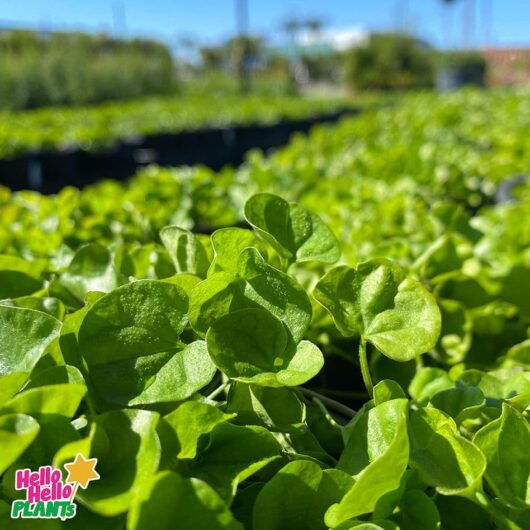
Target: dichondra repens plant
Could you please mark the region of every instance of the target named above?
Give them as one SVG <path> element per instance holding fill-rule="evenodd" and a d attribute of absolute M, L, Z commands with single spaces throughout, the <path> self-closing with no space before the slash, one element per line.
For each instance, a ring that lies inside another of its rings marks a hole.
<path fill-rule="evenodd" d="M 470 529 L 524 529 L 530 526 L 530 428 L 525 412 L 530 403 L 530 378 L 524 368 L 529 351 L 526 342 L 514 346 L 501 370 L 485 371 L 454 362 L 449 370 L 440 351 L 440 336 L 458 333 L 441 314 L 458 314 L 458 306 L 438 303 L 422 270 L 433 265 L 433 251 L 411 271 L 380 257 L 351 266 L 341 263 L 338 239 L 318 216 L 300 205 L 270 194 L 257 194 L 247 201 L 244 214 L 251 229 L 223 228 L 208 237 L 171 225 L 159 234 L 165 250 L 146 244 L 128 254 L 93 242 L 81 247 L 66 268 L 55 265 L 54 279 L 29 295 L 6 298 L 0 305 L 0 527 L 19 528 L 9 516 L 9 503 L 18 496 L 13 484 L 14 470 L 68 462 L 78 453 L 98 460 L 99 480 L 77 494 L 79 511 L 66 527 L 141 530 L 221 530 L 392 529 L 415 530 L 456 529 L 460 520 Z M 366 390 L 364 404 L 355 412 L 314 384 L 333 354 L 333 343 L 344 345 L 341 355 L 349 360 L 351 382 L 361 371 Z M 381 358 L 394 379 L 371 370 Z M 59 528 L 58 521 L 42 520 L 37 528 Z M 407 387 L 400 383 L 402 366 L 410 373 Z M 22 270 L 11 281 L 30 282 Z"/>

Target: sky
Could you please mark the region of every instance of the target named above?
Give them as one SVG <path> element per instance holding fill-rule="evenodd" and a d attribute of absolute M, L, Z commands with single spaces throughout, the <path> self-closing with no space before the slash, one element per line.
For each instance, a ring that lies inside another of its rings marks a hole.
<path fill-rule="evenodd" d="M 456 0 L 452 8 L 445 7 L 441 0 L 247 0 L 249 12 L 249 31 L 254 34 L 262 34 L 273 40 L 279 40 L 282 34 L 280 29 L 282 21 L 289 17 L 310 18 L 321 18 L 328 29 L 356 26 L 369 30 L 391 30 L 399 27 L 408 29 L 437 47 L 530 46 L 530 0 Z M 52 29 L 105 31 L 127 36 L 146 36 L 161 39 L 175 47 L 184 36 L 204 44 L 213 44 L 236 34 L 235 0 L 62 0 L 12 0 L 0 3 L 0 27 L 27 26 L 33 29 Z"/>

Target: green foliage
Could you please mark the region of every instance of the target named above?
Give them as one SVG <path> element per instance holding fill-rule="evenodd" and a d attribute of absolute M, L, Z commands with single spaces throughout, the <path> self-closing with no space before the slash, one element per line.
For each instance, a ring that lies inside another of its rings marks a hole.
<path fill-rule="evenodd" d="M 463 52 L 453 52 L 451 53 L 448 52 L 440 54 L 436 59 L 440 66 L 459 69 L 466 71 L 477 72 L 483 75 L 486 73 L 487 63 L 484 57 L 479 53 Z"/>
<path fill-rule="evenodd" d="M 426 48 L 426 45 L 407 35 L 393 34 L 377 34 L 372 36 L 366 45 L 353 48 L 345 56 L 345 76 L 348 84 L 357 89 L 405 89 L 431 86 L 432 82 L 433 70 L 434 66 L 432 52 Z"/>
<path fill-rule="evenodd" d="M 440 99 L 436 106 L 430 98 L 415 97 L 396 108 L 372 112 L 329 129 L 320 129 L 268 158 L 253 154 L 244 168 L 215 175 L 205 169 L 146 170 L 127 185 L 107 182 L 80 192 L 65 190 L 55 197 L 0 191 L 0 209 L 7 228 L 0 228 L 0 274 L 7 278 L 0 306 L 0 526 L 8 528 L 15 468 L 68 463 L 77 452 L 97 457 L 101 480 L 78 493 L 79 513 L 71 528 L 164 528 L 351 529 L 527 529 L 530 516 L 527 496 L 530 388 L 528 344 L 530 317 L 527 288 L 529 281 L 528 191 L 521 188 L 520 202 L 468 211 L 476 191 L 486 201 L 488 187 L 525 159 L 524 142 L 508 133 L 508 124 L 476 115 L 476 123 L 461 122 L 462 105 L 476 110 L 487 97 L 471 92 Z M 528 121 L 523 98 L 494 93 L 495 108 L 514 108 L 522 124 Z M 196 232 L 203 225 L 223 228 L 208 236 Z M 360 375 L 369 383 L 370 396 L 362 386 Z M 253 229 L 241 227 L 244 214 Z M 430 108 L 430 128 L 422 116 Z M 284 200 L 269 193 L 279 188 Z M 460 143 L 476 138 L 466 149 Z"/>
<path fill-rule="evenodd" d="M 245 205 L 245 215 L 248 222 L 256 229 L 257 233 L 275 249 L 282 258 L 286 259 L 289 264 L 294 262 L 319 261 L 326 263 L 333 263 L 338 260 L 340 252 L 334 236 L 319 218 L 296 203 L 289 203 L 278 197 L 268 194 L 260 194 L 252 197 Z"/>
<path fill-rule="evenodd" d="M 37 33 L 16 31 L 1 35 L 0 44 L 3 60 L 0 72 L 0 108 L 9 110 L 31 108 L 52 105 L 77 105 L 132 98 L 141 96 L 167 93 L 175 90 L 175 70 L 170 51 L 162 44 L 155 41 L 137 39 L 128 41 L 113 39 L 103 34 L 94 36 L 78 33 L 54 33 L 47 37 Z"/>
<path fill-rule="evenodd" d="M 406 278 L 403 269 L 387 260 L 372 260 L 361 264 L 355 269 L 343 266 L 332 269 L 317 284 L 314 296 L 330 313 L 338 329 L 346 336 L 359 335 L 362 341 L 370 342 L 382 353 L 396 361 L 407 361 L 433 348 L 440 333 L 440 314 L 434 298 L 419 282 Z"/>
<path fill-rule="evenodd" d="M 37 150 L 53 150 L 62 151 L 71 147 L 78 147 L 93 152 L 111 148 L 120 141 L 147 135 L 174 133 L 205 127 L 221 127 L 260 123 L 271 124 L 284 119 L 310 118 L 316 114 L 342 109 L 352 104 L 342 98 L 333 99 L 303 98 L 295 95 L 275 94 L 272 99 L 270 95 L 257 93 L 241 96 L 233 90 L 223 91 L 214 86 L 209 92 L 202 85 L 189 87 L 176 94 L 174 90 L 157 95 L 160 91 L 142 91 L 136 77 L 132 80 L 123 80 L 127 87 L 108 99 L 122 99 L 129 94 L 129 101 L 108 101 L 98 104 L 90 104 L 92 100 L 81 101 L 75 106 L 54 107 L 50 101 L 47 107 L 17 111 L 8 107 L 2 108 L 2 88 L 0 79 L 0 158 L 8 158 L 33 152 Z M 106 85 L 112 84 L 113 71 L 118 75 L 128 70 L 126 66 L 110 68 Z M 83 61 L 76 61 L 76 69 L 84 66 Z M 141 62 L 149 68 L 152 58 Z M 169 224 L 175 224 L 179 220 L 172 220 Z M 130 93 L 136 87 L 136 92 Z"/>

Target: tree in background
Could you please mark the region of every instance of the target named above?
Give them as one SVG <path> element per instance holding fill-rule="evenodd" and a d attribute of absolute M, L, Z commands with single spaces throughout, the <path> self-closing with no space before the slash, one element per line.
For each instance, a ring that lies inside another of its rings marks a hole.
<path fill-rule="evenodd" d="M 401 34 L 373 34 L 366 45 L 354 48 L 345 54 L 345 80 L 349 87 L 356 90 L 375 89 L 383 90 L 394 89 L 406 89 L 431 86 L 433 81 L 434 64 L 431 50 L 424 44 L 410 36 Z"/>

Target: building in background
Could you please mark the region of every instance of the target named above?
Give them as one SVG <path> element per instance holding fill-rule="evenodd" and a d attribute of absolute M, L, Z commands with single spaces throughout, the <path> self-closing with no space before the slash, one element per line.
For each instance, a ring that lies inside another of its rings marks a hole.
<path fill-rule="evenodd" d="M 530 84 L 530 48 L 489 48 L 481 51 L 487 63 L 488 73 L 488 83 L 492 86 L 509 86 L 526 84 Z"/>
<path fill-rule="evenodd" d="M 304 48 L 320 47 L 326 49 L 330 52 L 342 52 L 357 46 L 365 45 L 368 41 L 370 37 L 370 32 L 363 28 L 354 26 L 355 27 L 337 28 L 331 28 L 323 30 L 316 30 L 306 29 L 298 34 L 296 38 L 296 45 L 303 49 Z"/>

